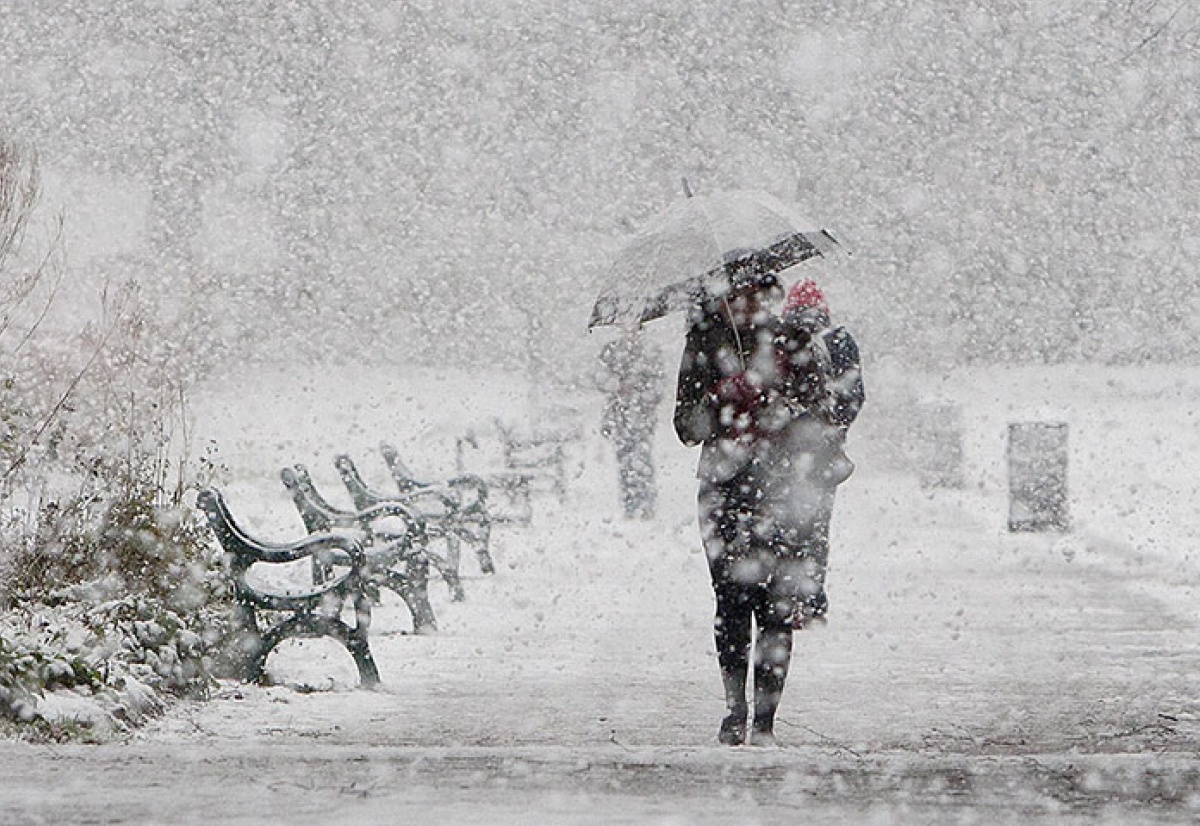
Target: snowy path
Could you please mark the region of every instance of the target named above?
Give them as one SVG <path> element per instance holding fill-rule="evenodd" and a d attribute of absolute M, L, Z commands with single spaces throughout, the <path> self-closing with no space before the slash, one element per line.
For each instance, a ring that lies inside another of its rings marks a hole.
<path fill-rule="evenodd" d="M 434 586 L 443 629 L 435 638 L 402 635 L 408 621 L 392 601 L 377 613 L 374 647 L 386 685 L 377 693 L 349 689 L 352 672 L 342 653 L 315 645 L 281 655 L 273 667 L 282 679 L 334 690 L 226 686 L 215 702 L 183 707 L 130 743 L 91 748 L 6 745 L 0 763 L 0 822 L 79 822 L 314 823 L 341 822 L 570 823 L 765 823 L 826 816 L 837 822 L 1192 822 L 1200 811 L 1200 669 L 1194 615 L 1180 613 L 1191 587 L 1145 570 L 1129 578 L 1116 546 L 1089 547 L 1085 540 L 1006 535 L 984 501 L 962 494 L 924 495 L 900 478 L 862 475 L 846 488 L 839 506 L 830 625 L 802 636 L 780 719 L 781 750 L 723 749 L 713 744 L 722 705 L 708 630 L 710 598 L 691 515 L 691 489 L 683 470 L 668 482 L 660 519 L 646 525 L 597 520 L 595 505 L 541 514 L 531 528 L 505 527 L 496 538 L 498 576 L 468 578 L 468 602 L 453 604 Z"/>

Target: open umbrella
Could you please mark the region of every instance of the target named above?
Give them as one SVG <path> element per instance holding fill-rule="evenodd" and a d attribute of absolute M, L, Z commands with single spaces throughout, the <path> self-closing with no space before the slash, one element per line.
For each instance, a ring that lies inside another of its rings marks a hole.
<path fill-rule="evenodd" d="M 774 273 L 812 257 L 825 254 L 838 246 L 831 234 L 809 222 L 791 206 L 762 191 L 734 190 L 680 200 L 656 216 L 646 228 L 618 251 L 608 271 L 605 284 L 595 304 L 589 326 L 642 323 L 725 294 L 735 282 Z"/>

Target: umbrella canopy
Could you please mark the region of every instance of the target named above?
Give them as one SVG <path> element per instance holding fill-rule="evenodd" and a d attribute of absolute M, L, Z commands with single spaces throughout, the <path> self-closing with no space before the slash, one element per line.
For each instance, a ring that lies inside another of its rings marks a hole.
<path fill-rule="evenodd" d="M 594 307 L 589 327 L 607 324 L 640 323 L 724 294 L 735 284 L 781 270 L 835 248 L 838 242 L 827 232 L 810 223 L 791 206 L 764 192 L 736 190 L 683 199 L 657 215 L 646 228 L 618 251 L 608 271 L 604 285 Z"/>

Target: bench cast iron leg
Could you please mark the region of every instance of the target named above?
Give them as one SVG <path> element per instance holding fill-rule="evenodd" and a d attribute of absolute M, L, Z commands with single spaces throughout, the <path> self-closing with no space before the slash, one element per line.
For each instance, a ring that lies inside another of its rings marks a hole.
<path fill-rule="evenodd" d="M 414 634 L 422 634 L 436 632 L 437 628 L 436 618 L 428 598 L 427 575 L 427 562 L 412 560 L 406 567 L 405 573 L 388 570 L 386 584 L 400 596 L 409 609 L 413 619 Z"/>

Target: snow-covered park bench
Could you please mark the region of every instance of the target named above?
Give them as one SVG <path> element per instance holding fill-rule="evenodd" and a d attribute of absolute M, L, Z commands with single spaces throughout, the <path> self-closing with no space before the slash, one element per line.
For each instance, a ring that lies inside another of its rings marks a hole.
<path fill-rule="evenodd" d="M 419 634 L 436 630 L 436 620 L 428 598 L 428 568 L 431 563 L 440 570 L 453 591 L 458 585 L 457 574 L 447 576 L 442 559 L 428 551 L 424 520 L 410 509 L 398 503 L 385 503 L 359 511 L 339 509 L 332 505 L 317 491 L 305 466 L 297 465 L 280 470 L 281 480 L 288 491 L 309 533 L 337 531 L 348 532 L 362 543 L 366 557 L 369 583 L 394 590 L 411 611 L 414 632 Z"/>
<path fill-rule="evenodd" d="M 476 470 L 492 489 L 502 494 L 508 507 L 492 510 L 492 520 L 527 523 L 532 519 L 533 499 L 536 495 L 553 495 L 560 503 L 565 501 L 568 487 L 568 469 L 567 446 L 577 435 L 554 428 L 525 432 L 496 418 L 488 428 L 471 430 L 456 440 L 456 465 L 459 472 L 465 472 L 468 466 Z"/>
<path fill-rule="evenodd" d="M 506 469 L 511 472 L 528 475 L 531 485 L 543 485 L 546 491 L 555 495 L 560 502 L 564 500 L 567 492 L 566 439 L 562 434 L 554 432 L 532 433 L 521 433 L 514 429 L 510 429 L 498 421 L 497 428 L 501 436 L 503 453 Z"/>
<path fill-rule="evenodd" d="M 396 447 L 384 441 L 379 448 L 388 470 L 401 493 L 405 495 L 419 494 L 427 490 L 434 490 L 449 496 L 454 500 L 457 511 L 455 529 L 459 536 L 476 548 L 481 570 L 485 573 L 492 573 L 494 568 L 489 549 L 492 518 L 488 506 L 489 487 L 486 481 L 478 474 L 462 473 L 438 483 L 418 480 L 402 460 Z"/>
<path fill-rule="evenodd" d="M 409 479 L 403 481 L 393 473 L 399 492 L 395 494 L 381 492 L 368 486 L 348 454 L 339 454 L 333 461 L 356 509 L 363 510 L 396 500 L 417 512 L 424 520 L 429 538 L 444 543 L 447 566 L 456 572 L 460 571 L 460 547 L 463 540 L 473 548 L 481 571 L 486 574 L 494 573 L 494 565 L 489 549 L 491 522 L 487 509 L 487 485 L 478 477 L 464 476 L 444 485 L 421 484 Z M 388 469 L 404 466 L 393 447 Z M 385 462 L 389 456 L 385 450 Z"/>
<path fill-rule="evenodd" d="M 263 678 L 268 656 L 284 639 L 328 636 L 343 644 L 355 661 L 362 686 L 377 685 L 380 678 L 367 641 L 372 608 L 367 592 L 367 557 L 361 544 L 348 534 L 318 533 L 287 543 L 262 541 L 249 536 L 234 520 L 219 490 L 208 488 L 200 491 L 197 502 L 229 561 L 228 570 L 235 598 L 233 656 L 243 679 L 256 682 Z M 327 572 L 309 582 L 298 582 L 296 562 L 312 561 L 306 570 Z M 353 626 L 340 618 L 347 605 L 354 614 Z M 274 617 L 273 623 L 264 628 L 268 615 Z"/>

